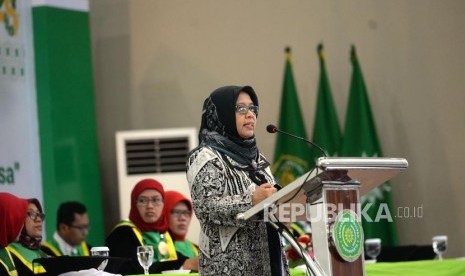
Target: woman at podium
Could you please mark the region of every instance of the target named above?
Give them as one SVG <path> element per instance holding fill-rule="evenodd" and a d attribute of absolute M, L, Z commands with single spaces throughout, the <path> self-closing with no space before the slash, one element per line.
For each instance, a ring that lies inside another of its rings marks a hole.
<path fill-rule="evenodd" d="M 254 132 L 256 126 L 259 107 L 257 95 L 251 86 L 226 86 L 217 89 L 208 96 L 203 105 L 199 138 L 200 145 L 188 154 L 187 169 L 187 178 L 191 188 L 194 210 L 201 225 L 201 231 L 199 244 L 200 254 L 199 271 L 201 275 L 289 275 L 288 269 L 280 238 L 274 229 L 269 228 L 261 218 L 239 221 L 235 219 L 236 215 L 247 210 L 276 192 L 275 181 L 270 170 L 270 165 L 258 149 Z"/>

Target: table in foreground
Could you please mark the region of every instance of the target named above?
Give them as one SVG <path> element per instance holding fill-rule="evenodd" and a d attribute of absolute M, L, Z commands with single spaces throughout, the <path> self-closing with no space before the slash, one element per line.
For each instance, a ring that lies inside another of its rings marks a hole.
<path fill-rule="evenodd" d="M 393 262 L 386 262 L 370 264 L 366 264 L 365 267 L 366 276 L 441 276 L 461 276 L 465 275 L 465 261 L 460 259 L 446 259 L 442 261 L 435 260 L 421 261 Z M 174 276 L 198 276 L 198 273 L 191 273 L 187 274 L 149 274 L 152 276 L 163 276 L 167 275 Z M 305 272 L 295 269 L 291 269 L 291 276 L 306 276 Z M 130 276 L 144 276 L 141 274 L 137 275 L 127 275 Z"/>
<path fill-rule="evenodd" d="M 465 275 L 465 261 L 458 259 L 446 259 L 442 261 L 436 260 L 418 261 L 396 262 L 383 262 L 365 265 L 366 276 L 417 276 L 415 275 L 424 276 L 453 276 L 458 275 L 462 276 Z"/>
<path fill-rule="evenodd" d="M 198 273 L 180 274 L 171 273 L 169 274 L 150 274 L 150 276 L 169 276 L 196 276 L 200 275 Z M 290 269 L 291 275 L 292 276 L 305 276 L 306 274 L 306 273 L 300 270 L 294 269 Z M 129 276 L 144 276 L 143 274 L 139 274 L 137 275 L 126 275 Z"/>

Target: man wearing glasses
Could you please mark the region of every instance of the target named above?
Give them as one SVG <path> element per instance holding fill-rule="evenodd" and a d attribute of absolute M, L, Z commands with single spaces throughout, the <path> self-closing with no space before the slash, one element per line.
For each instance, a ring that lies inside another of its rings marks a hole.
<path fill-rule="evenodd" d="M 86 207 L 81 202 L 70 201 L 72 202 L 65 202 L 60 205 L 57 215 L 57 227 L 52 239 L 50 239 L 46 242 L 42 243 L 42 250 L 52 256 L 61 256 L 65 255 L 72 256 L 89 256 L 91 246 L 84 241 L 89 233 L 89 220 Z"/>

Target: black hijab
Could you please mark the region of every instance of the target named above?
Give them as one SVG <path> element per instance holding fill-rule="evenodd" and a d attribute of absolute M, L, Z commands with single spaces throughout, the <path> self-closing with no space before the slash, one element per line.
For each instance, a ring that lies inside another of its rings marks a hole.
<path fill-rule="evenodd" d="M 39 249 L 41 244 L 42 238 L 42 236 L 38 237 L 36 237 L 30 236 L 27 232 L 25 224 L 20 235 L 19 242 L 25 247 L 31 249 Z M 27 200 L 29 204 L 31 203 L 35 205 L 40 213 L 44 213 L 41 205 L 38 199 L 34 198 L 32 198 Z"/>
<path fill-rule="evenodd" d="M 255 136 L 245 139 L 239 136 L 236 125 L 236 112 L 235 108 L 238 97 L 241 92 L 246 92 L 250 97 L 254 105 L 258 106 L 258 99 L 255 92 L 251 86 L 225 86 L 219 88 L 212 92 L 208 98 L 204 102 L 200 129 L 199 134 L 200 147 L 205 146 L 209 146 L 230 157 L 239 163 L 257 169 L 257 161 L 259 154 L 256 142 Z"/>

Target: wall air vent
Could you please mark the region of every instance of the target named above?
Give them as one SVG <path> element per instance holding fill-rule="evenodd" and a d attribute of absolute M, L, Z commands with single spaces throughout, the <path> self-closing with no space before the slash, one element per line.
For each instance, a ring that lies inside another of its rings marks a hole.
<path fill-rule="evenodd" d="M 188 137 L 173 137 L 171 138 L 157 138 L 149 139 L 125 140 L 126 161 L 126 170 L 128 175 L 157 173 L 176 172 L 186 172 L 186 158 L 187 154 L 190 150 Z"/>

